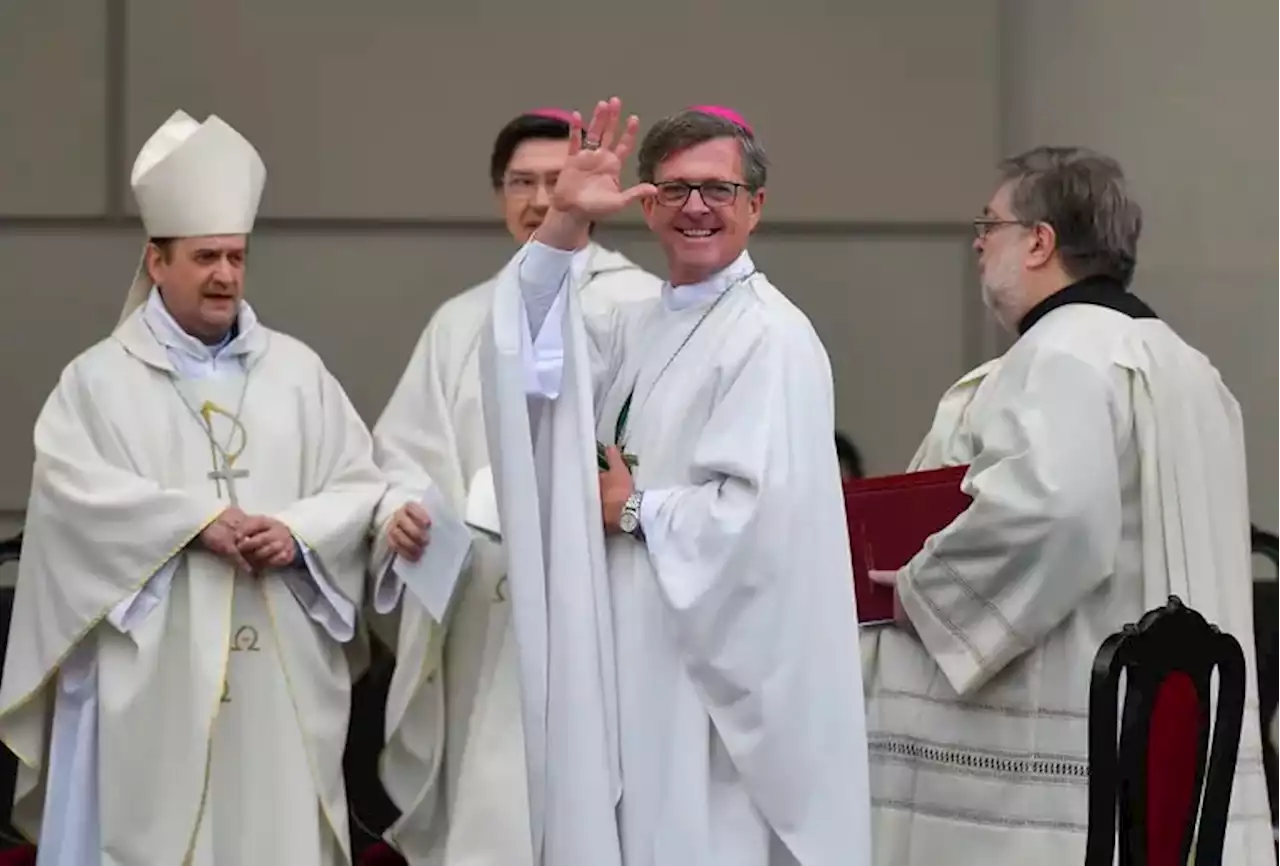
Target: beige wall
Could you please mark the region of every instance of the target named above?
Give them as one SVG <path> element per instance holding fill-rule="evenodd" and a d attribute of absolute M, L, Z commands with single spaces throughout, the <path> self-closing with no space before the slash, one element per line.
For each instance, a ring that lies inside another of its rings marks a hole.
<path fill-rule="evenodd" d="M 732 103 L 757 124 L 774 162 L 766 226 L 753 248 L 759 264 L 812 315 L 827 340 L 838 373 L 840 423 L 863 445 L 873 469 L 902 467 L 928 423 L 937 394 L 983 351 L 969 272 L 966 219 L 985 192 L 984 171 L 998 153 L 997 2 L 989 0 L 958 6 L 919 1 L 872 4 L 738 2 L 694 5 L 668 0 L 606 14 L 587 0 L 564 0 L 556 10 L 516 3 L 435 4 L 386 1 L 375 16 L 350 4 L 314 4 L 303 17 L 292 2 L 175 3 L 170 0 L 21 0 L 0 6 L 0 114 L 15 120 L 0 138 L 0 258 L 7 303 L 0 359 L 8 410 L 0 424 L 0 510 L 22 508 L 29 473 L 31 423 L 63 364 L 111 328 L 142 242 L 127 191 L 128 164 L 147 134 L 175 108 L 221 114 L 257 143 L 270 172 L 250 270 L 250 297 L 268 321 L 307 340 L 323 354 L 368 420 L 376 417 L 429 313 L 446 297 L 489 275 L 513 252 L 494 219 L 486 177 L 488 148 L 498 127 L 521 108 L 557 103 L 586 108 L 599 96 L 618 93 L 643 117 L 652 117 L 694 101 Z M 657 252 L 633 217 L 600 237 L 656 269 Z M 581 14 L 570 49 L 552 52 L 572 12 Z M 937 132 L 947 129 L 947 159 L 937 159 Z M 913 22 L 923 15 L 940 27 L 926 32 Z M 502 27 L 480 22 L 480 12 L 497 14 Z M 916 348 L 911 359 L 901 354 L 907 334 Z"/>
<path fill-rule="evenodd" d="M 839 421 L 866 450 L 874 466 L 887 470 L 904 465 L 928 424 L 937 395 L 977 353 L 965 336 L 967 245 L 953 230 L 902 229 L 880 235 L 847 231 L 765 231 L 752 249 L 759 265 L 813 315 L 839 373 Z M 265 320 L 317 346 L 368 421 L 375 419 L 400 374 L 413 343 L 432 310 L 447 296 L 487 277 L 513 253 L 511 241 L 498 227 L 457 229 L 412 226 L 391 230 L 264 228 L 255 240 L 247 292 Z M 7 285 L 31 287 L 37 303 L 9 308 L 0 354 L 8 410 L 0 427 L 0 510 L 23 507 L 29 475 L 31 423 L 64 363 L 81 348 L 100 338 L 119 315 L 126 279 L 136 265 L 141 242 L 134 226 L 83 228 L 0 229 L 0 255 Z M 656 250 L 642 228 L 602 230 L 600 239 L 653 269 L 661 266 Z M 901 337 L 906 333 L 922 334 L 919 354 L 908 367 Z M 886 371 L 884 360 L 897 356 L 904 365 Z"/>
<path fill-rule="evenodd" d="M 1010 151 L 1041 142 L 1088 144 L 1111 153 L 1124 164 L 1146 215 L 1134 289 L 1216 364 L 1241 403 L 1245 417 L 1254 520 L 1274 532 L 1277 522 L 1277 156 L 1276 4 L 1242 0 L 1189 3 L 1158 0 L 1004 0 L 1002 41 L 1005 65 L 1002 96 L 1003 146 Z"/>
<path fill-rule="evenodd" d="M 250 297 L 269 322 L 306 340 L 324 355 L 369 421 L 382 406 L 423 323 L 443 298 L 491 274 L 512 250 L 493 218 L 485 179 L 488 147 L 497 126 L 523 107 L 557 103 L 586 108 L 595 97 L 616 93 L 646 119 L 696 101 L 732 103 L 754 120 L 774 160 L 767 223 L 752 248 L 759 263 L 812 316 L 828 345 L 836 372 L 840 423 L 865 450 L 873 472 L 900 469 L 915 448 L 942 388 L 997 345 L 976 301 L 966 220 L 987 196 L 991 164 L 1005 148 L 1065 136 L 1112 148 L 1131 165 L 1150 215 L 1140 287 L 1194 341 L 1219 360 L 1248 411 L 1252 458 L 1267 471 L 1254 496 L 1266 524 L 1275 525 L 1276 387 L 1274 210 L 1248 178 L 1274 170 L 1275 118 L 1225 99 L 1215 89 L 1245 88 L 1251 105 L 1269 106 L 1270 75 L 1253 72 L 1270 47 L 1235 49 L 1258 25 L 1244 0 L 1225 0 L 1226 17 L 1162 4 L 1159 14 L 1179 42 L 1163 43 L 1137 25 L 1156 7 L 1032 0 L 883 0 L 877 3 L 654 2 L 614 9 L 584 0 L 539 5 L 486 0 L 465 5 L 392 0 L 369 6 L 272 2 L 177 3 L 172 0 L 11 0 L 0 7 L 0 282 L 5 302 L 0 343 L 0 512 L 22 509 L 29 472 L 31 423 L 63 363 L 112 327 L 142 242 L 127 191 L 127 169 L 141 141 L 175 108 L 221 114 L 258 144 L 270 171 L 250 275 Z M 602 238 L 655 268 L 656 252 L 635 221 L 603 230 Z M 1182 97 L 1158 99 L 1150 88 L 1166 79 L 1178 83 Z M 1184 70 L 1186 44 L 1204 41 L 1194 74 Z M 1081 66 L 1094 66 L 1087 94 L 1075 90 Z M 1219 164 L 1206 161 L 1220 139 L 1231 143 Z M 1135 38 L 1116 39 L 1113 18 Z"/>

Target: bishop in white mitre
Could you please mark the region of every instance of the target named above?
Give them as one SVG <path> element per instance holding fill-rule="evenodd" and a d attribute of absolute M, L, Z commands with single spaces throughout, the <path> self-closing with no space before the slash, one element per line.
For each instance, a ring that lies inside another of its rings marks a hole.
<path fill-rule="evenodd" d="M 385 486 L 372 459 L 371 438 L 336 380 L 306 345 L 261 323 L 241 296 L 246 249 L 265 179 L 264 163 L 249 142 L 216 116 L 201 123 L 178 111 L 143 145 L 131 179 L 149 242 L 116 331 L 69 363 L 36 422 L 34 470 L 0 700 L 0 736 L 20 761 L 14 823 L 38 843 L 41 866 L 188 864 L 195 866 L 331 865 L 351 863 L 342 767 L 351 681 L 344 646 L 353 637 L 362 591 L 370 519 Z"/>
<path fill-rule="evenodd" d="M 491 532 L 475 531 L 471 562 L 459 585 L 457 601 L 444 623 L 436 622 L 389 565 L 395 526 L 433 485 L 455 515 L 480 517 L 494 495 L 482 405 L 479 360 L 481 334 L 493 303 L 496 276 L 448 300 L 430 319 L 385 410 L 374 427 L 375 457 L 391 486 L 378 512 L 373 564 L 375 610 L 385 614 L 400 605 L 395 668 L 388 696 L 385 751 L 379 766 L 385 789 L 403 814 L 386 835 L 413 866 L 441 856 L 443 864 L 494 863 L 513 866 L 532 863 L 516 648 L 511 626 L 511 608 L 500 541 Z M 514 118 L 497 134 L 492 161 L 494 187 L 513 239 L 523 244 L 544 217 L 549 203 L 545 178 L 555 178 L 568 154 L 569 113 L 539 108 Z M 657 297 L 660 281 L 622 255 L 591 240 L 573 254 L 573 289 L 588 314 L 600 315 L 611 306 Z M 398 531 L 414 533 L 412 524 Z"/>
<path fill-rule="evenodd" d="M 699 106 L 655 123 L 640 148 L 640 186 L 620 188 L 621 163 L 636 140 L 637 117 L 618 132 L 619 101 L 599 102 L 581 149 L 574 138 L 545 223 L 500 276 L 482 357 L 482 382 L 519 653 L 533 849 L 539 865 L 867 866 L 870 851 L 866 748 L 849 546 L 834 439 L 833 383 L 827 354 L 807 318 L 759 271 L 745 247 L 763 207 L 766 166 L 761 145 L 742 117 L 725 109 Z M 571 287 L 572 253 L 592 224 L 638 199 L 665 253 L 670 276 L 659 298 L 588 316 Z"/>
<path fill-rule="evenodd" d="M 1088 830 L 1089 687 L 1093 658 L 1107 637 L 1175 596 L 1238 640 L 1247 660 L 1246 705 L 1222 862 L 1238 866 L 1276 863 L 1262 761 L 1251 601 L 1251 558 L 1241 410 L 1212 364 L 1129 291 L 1142 219 L 1118 165 L 1104 156 L 1072 148 L 1040 148 L 1006 161 L 998 191 L 975 224 L 985 300 L 1016 341 L 1005 354 L 965 375 L 945 394 L 910 470 L 969 465 L 963 485 L 973 504 L 887 580 L 896 584 L 902 626 L 871 629 L 861 635 L 871 757 L 875 862 L 884 866 L 1081 864 Z"/>

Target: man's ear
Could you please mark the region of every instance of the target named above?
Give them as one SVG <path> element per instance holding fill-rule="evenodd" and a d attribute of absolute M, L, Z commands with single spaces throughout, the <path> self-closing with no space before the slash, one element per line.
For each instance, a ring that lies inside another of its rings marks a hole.
<path fill-rule="evenodd" d="M 1057 251 L 1056 232 L 1049 223 L 1039 222 L 1032 227 L 1034 242 L 1029 253 L 1029 265 L 1033 267 L 1042 266 L 1048 263 Z"/>
<path fill-rule="evenodd" d="M 750 228 L 753 232 L 758 225 L 762 217 L 762 212 L 766 197 L 766 191 L 763 187 L 751 194 L 749 205 Z"/>
<path fill-rule="evenodd" d="M 158 285 L 160 281 L 160 277 L 162 270 L 162 265 L 167 262 L 167 252 L 152 242 L 147 244 L 145 255 L 146 267 L 147 273 L 152 283 Z"/>

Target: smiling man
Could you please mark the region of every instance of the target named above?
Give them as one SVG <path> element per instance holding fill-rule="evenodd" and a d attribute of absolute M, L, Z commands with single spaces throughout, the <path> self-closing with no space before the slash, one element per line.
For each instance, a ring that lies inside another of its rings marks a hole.
<path fill-rule="evenodd" d="M 505 568 L 498 543 L 477 534 L 472 558 L 446 631 L 412 595 L 405 595 L 389 559 L 391 554 L 418 559 L 427 540 L 429 517 L 417 502 L 432 484 L 459 515 L 478 488 L 492 488 L 486 471 L 490 465 L 481 401 L 478 351 L 481 331 L 492 304 L 493 279 L 443 303 L 426 326 L 390 401 L 374 428 L 376 458 L 392 485 L 379 511 L 373 570 L 378 577 L 373 594 L 376 610 L 385 613 L 400 605 L 397 658 L 388 700 L 387 745 L 381 764 L 382 782 L 403 816 L 386 834 L 413 866 L 441 856 L 444 863 L 492 862 L 516 866 L 530 862 L 523 745 Z M 551 193 L 569 152 L 570 114 L 556 109 L 536 109 L 512 119 L 497 135 L 490 162 L 490 181 L 507 229 L 516 243 L 524 244 L 547 216 Z M 624 257 L 584 238 L 572 255 L 575 295 L 584 308 L 603 314 L 609 307 L 657 297 L 660 281 Z"/>
<path fill-rule="evenodd" d="M 352 638 L 362 594 L 368 527 L 385 487 L 373 461 L 371 438 L 339 385 L 310 348 L 261 324 L 243 296 L 248 244 L 266 172 L 253 146 L 217 116 L 200 123 L 178 111 L 145 143 L 131 179 L 149 242 L 116 331 L 69 363 L 36 421 L 33 477 L 0 698 L 0 737 L 20 760 L 14 823 L 38 841 L 41 866 L 180 863 L 198 866 L 281 863 L 333 865 L 351 863 L 342 763 L 351 688 L 343 644 Z"/>
<path fill-rule="evenodd" d="M 850 556 L 835 445 L 832 375 L 827 354 L 807 318 L 761 273 L 745 247 L 764 210 L 767 162 L 751 125 L 729 109 L 703 105 L 658 121 L 638 152 L 641 184 L 623 191 L 619 174 L 639 128 L 634 116 L 618 131 L 618 100 L 598 103 L 584 142 L 573 137 L 546 219 L 498 280 L 485 353 L 485 392 L 491 439 L 502 451 L 497 480 L 520 659 L 534 849 L 540 864 L 704 864 L 710 866 L 867 866 L 870 852 L 866 749 Z M 573 258 L 593 224 L 637 200 L 664 253 L 669 275 L 659 299 L 593 315 L 569 291 Z M 597 440 L 607 447 L 607 468 L 596 471 Z"/>

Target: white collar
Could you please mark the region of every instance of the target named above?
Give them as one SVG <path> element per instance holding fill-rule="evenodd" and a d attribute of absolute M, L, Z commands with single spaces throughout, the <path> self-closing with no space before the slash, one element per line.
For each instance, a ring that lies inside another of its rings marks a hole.
<path fill-rule="evenodd" d="M 700 282 L 673 287 L 669 280 L 663 283 L 662 292 L 664 306 L 671 312 L 690 308 L 716 298 L 735 284 L 744 280 L 755 272 L 756 268 L 746 249 L 726 267 Z"/>
<path fill-rule="evenodd" d="M 248 303 L 240 300 L 237 325 L 218 345 L 208 345 L 186 332 L 176 321 L 165 305 L 158 289 L 153 286 L 143 313 L 144 320 L 157 340 L 167 349 L 198 361 L 211 361 L 224 354 L 231 356 L 249 353 L 249 346 L 246 338 L 258 326 L 257 316 Z"/>
<path fill-rule="evenodd" d="M 571 261 L 570 272 L 573 284 L 579 283 L 584 275 L 591 261 L 593 250 L 593 244 L 589 243 L 573 253 Z"/>

